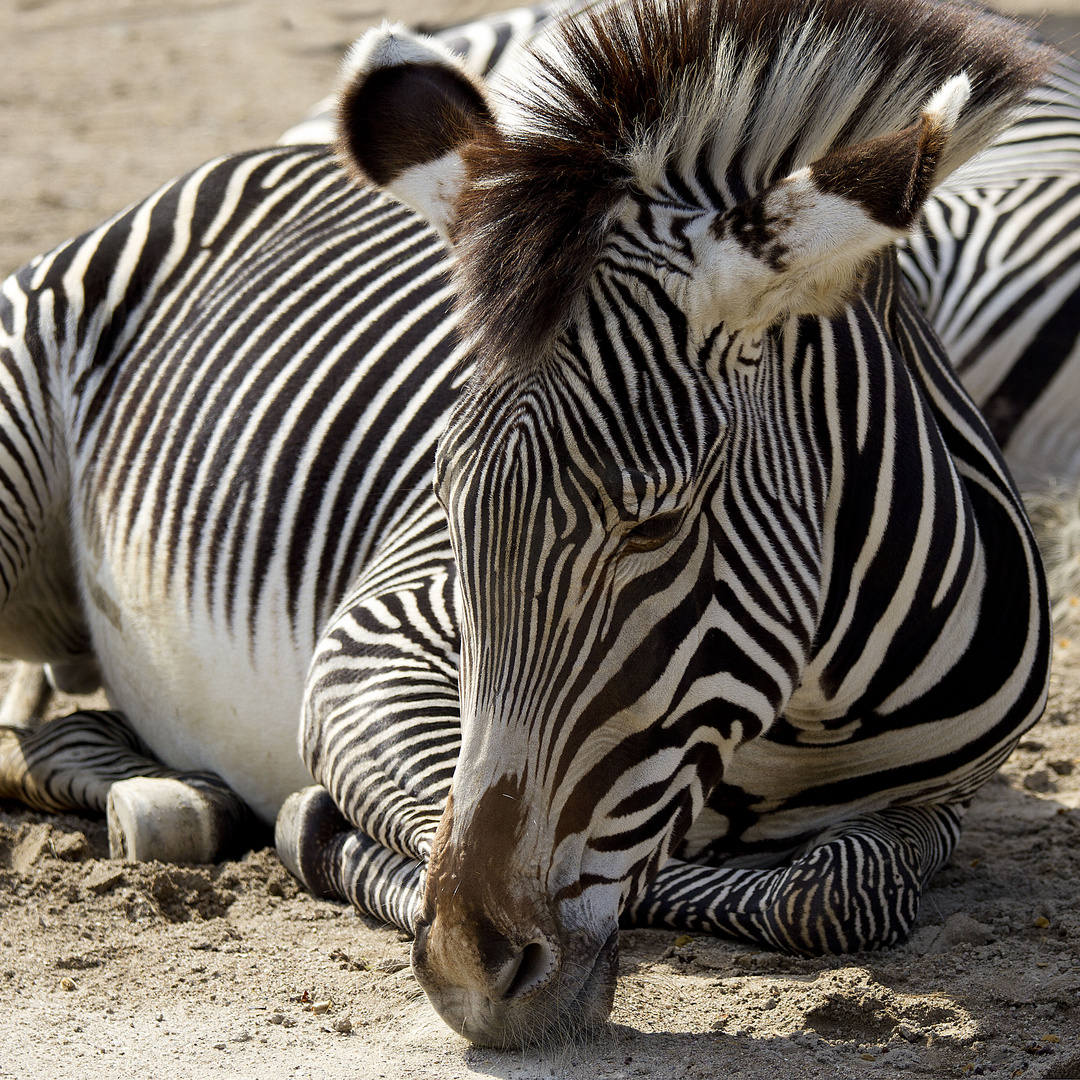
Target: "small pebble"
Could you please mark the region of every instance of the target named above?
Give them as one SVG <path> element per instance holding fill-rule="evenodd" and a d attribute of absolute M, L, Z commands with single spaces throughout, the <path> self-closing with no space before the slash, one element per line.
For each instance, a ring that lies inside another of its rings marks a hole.
<path fill-rule="evenodd" d="M 84 886 L 88 891 L 100 896 L 104 896 L 126 882 L 123 870 L 119 868 L 118 863 L 97 863 L 90 871 L 84 881 Z"/>
<path fill-rule="evenodd" d="M 349 1017 L 341 1017 L 334 1022 L 333 1029 L 338 1032 L 344 1034 L 351 1033 L 353 1025 Z"/>
<path fill-rule="evenodd" d="M 994 940 L 994 931 L 988 926 L 982 924 L 962 913 L 953 913 L 945 922 L 934 941 L 926 951 L 931 954 L 941 954 L 961 944 L 976 946 L 984 945 Z"/>
<path fill-rule="evenodd" d="M 71 977 L 66 977 L 61 979 L 60 984 L 61 989 L 68 992 L 75 991 L 77 987 L 75 982 Z"/>

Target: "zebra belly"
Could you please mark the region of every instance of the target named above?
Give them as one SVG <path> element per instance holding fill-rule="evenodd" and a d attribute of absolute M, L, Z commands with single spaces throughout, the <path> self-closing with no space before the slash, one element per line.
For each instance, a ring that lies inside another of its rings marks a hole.
<path fill-rule="evenodd" d="M 305 673 L 309 657 L 283 635 L 270 641 L 264 633 L 255 644 L 213 623 L 210 617 L 186 612 L 174 598 L 163 598 L 157 605 L 128 603 L 114 595 L 113 605 L 103 604 L 103 589 L 89 608 L 91 629 L 109 703 L 123 711 L 130 723 L 159 759 L 177 769 L 215 772 L 268 823 L 272 823 L 283 800 L 312 781 L 299 755 L 297 735 Z"/>

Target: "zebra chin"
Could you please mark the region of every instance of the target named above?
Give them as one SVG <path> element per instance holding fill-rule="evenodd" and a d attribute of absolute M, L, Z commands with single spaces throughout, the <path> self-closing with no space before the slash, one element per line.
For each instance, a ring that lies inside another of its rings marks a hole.
<path fill-rule="evenodd" d="M 525 935 L 532 938 L 524 947 L 514 948 L 481 928 L 475 935 L 471 964 L 447 962 L 453 954 L 461 957 L 465 928 L 455 925 L 446 936 L 455 940 L 449 950 L 439 938 L 439 920 L 419 924 L 412 949 L 412 970 L 436 1012 L 453 1030 L 474 1044 L 505 1049 L 549 1048 L 586 1038 L 603 1028 L 611 1012 L 618 967 L 618 928 L 602 940 L 580 933 L 569 934 L 561 941 L 538 932 Z"/>

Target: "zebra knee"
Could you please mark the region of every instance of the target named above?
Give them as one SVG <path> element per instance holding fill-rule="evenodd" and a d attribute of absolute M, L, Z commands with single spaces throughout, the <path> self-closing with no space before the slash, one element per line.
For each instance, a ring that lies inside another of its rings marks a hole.
<path fill-rule="evenodd" d="M 365 914 L 413 933 L 420 907 L 425 869 L 422 863 L 392 850 L 357 829 L 343 817 L 325 788 L 312 786 L 290 796 L 283 805 L 275 825 L 275 842 L 279 856 L 288 869 L 316 896 L 344 900 Z"/>
<path fill-rule="evenodd" d="M 242 799 L 217 778 L 204 775 L 186 777 L 181 774 L 173 777 L 134 777 L 113 783 L 109 788 L 106 812 L 111 857 L 128 861 L 158 861 L 172 863 L 207 863 L 216 861 L 243 845 L 253 818 Z"/>
<path fill-rule="evenodd" d="M 917 918 L 922 889 L 934 872 L 948 859 L 959 837 L 960 810 L 952 806 L 896 807 L 837 827 L 768 883 L 770 895 L 762 906 L 764 930 L 775 946 L 789 952 L 811 955 L 850 953 L 894 945 L 906 939 Z"/>

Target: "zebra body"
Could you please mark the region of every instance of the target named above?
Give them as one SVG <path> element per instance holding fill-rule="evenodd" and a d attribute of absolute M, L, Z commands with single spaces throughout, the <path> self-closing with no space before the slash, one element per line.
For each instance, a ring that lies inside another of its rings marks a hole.
<path fill-rule="evenodd" d="M 1070 486 L 1080 480 L 1080 432 L 1071 406 L 1080 376 L 1080 342 L 1074 313 L 1080 296 L 1080 62 L 1060 55 L 1018 119 L 990 148 L 947 180 L 928 202 L 920 221 L 900 249 L 901 266 L 920 303 L 929 316 L 967 390 L 982 411 L 1021 490 L 1039 491 L 1052 479 Z"/>
<path fill-rule="evenodd" d="M 323 625 L 382 545 L 436 515 L 429 492 L 435 433 L 451 399 L 460 350 L 453 338 L 445 253 L 411 216 L 382 196 L 354 194 L 325 150 L 289 147 L 212 162 L 79 241 L 64 246 L 8 281 L 6 314 L 21 385 L 36 391 L 42 408 L 25 390 L 20 409 L 70 455 L 62 470 L 20 478 L 45 506 L 24 537 L 27 550 L 44 562 L 53 558 L 51 548 L 33 548 L 52 516 L 72 511 L 72 575 L 44 597 L 48 626 L 23 618 L 6 624 L 16 641 L 51 635 L 23 657 L 56 661 L 77 659 L 92 647 L 109 695 L 157 757 L 176 768 L 216 771 L 269 822 L 287 794 L 311 781 L 295 748 L 306 670 Z M 284 332 L 305 343 L 296 350 L 267 349 L 266 338 Z M 329 429 L 346 433 L 326 461 L 316 457 Z M 367 298 L 389 292 L 389 304 L 356 319 Z M 405 289 L 398 286 L 403 249 L 416 276 Z M 12 558 L 6 575 L 17 601 L 22 568 Z M 46 340 L 66 361 L 54 371 L 39 341 Z M 279 274 L 280 251 L 289 249 L 293 274 Z M 425 393 L 419 398 L 408 379 L 410 362 Z M 52 318 L 48 339 L 33 331 Z M 278 406 L 254 407 L 269 392 Z M 393 454 L 379 449 L 390 435 Z M 62 297 L 63 320 L 52 306 Z"/>
<path fill-rule="evenodd" d="M 1042 711 L 1048 660 L 1045 592 L 1031 538 L 1003 463 L 888 252 L 919 210 L 900 220 L 851 194 L 848 158 L 827 157 L 834 135 L 810 130 L 787 184 L 770 196 L 777 175 L 699 171 L 688 151 L 672 169 L 657 145 L 635 145 L 638 184 L 603 217 L 603 258 L 589 270 L 508 264 L 488 236 L 537 244 L 526 220 L 516 237 L 477 200 L 470 232 L 443 215 L 438 164 L 461 148 L 399 168 L 366 157 L 353 164 L 428 210 L 430 224 L 386 195 L 348 185 L 325 147 L 289 145 L 215 161 L 8 279 L 0 312 L 5 450 L 0 507 L 1 644 L 12 654 L 85 671 L 92 665 L 138 737 L 102 768 L 124 783 L 144 773 L 192 787 L 214 814 L 239 815 L 229 791 L 278 828 L 282 856 L 311 885 L 418 932 L 415 966 L 436 1005 L 457 1029 L 481 1041 L 520 1042 L 602 1017 L 610 1000 L 616 918 L 714 930 L 797 951 L 843 950 L 897 941 L 912 924 L 922 881 L 950 854 L 963 804 Z M 915 117 L 950 170 L 1002 119 L 1040 59 L 1017 44 L 986 54 L 975 25 L 965 60 L 984 73 L 969 110 L 952 52 L 908 37 L 932 75 L 882 95 L 874 122 L 851 106 L 849 140 L 889 137 Z M 985 199 L 969 164 L 953 174 L 900 258 L 921 302 L 948 332 L 965 333 L 944 298 L 982 236 L 969 230 L 949 249 L 934 222 Z M 809 263 L 790 311 L 746 307 L 755 281 L 769 297 L 795 239 L 771 224 L 803 203 L 860 223 L 852 262 L 826 280 Z M 424 42 L 390 35 L 357 53 L 357 95 L 371 74 L 421 63 L 473 107 L 458 129 L 483 136 L 496 111 L 475 75 L 482 49 L 462 66 Z M 45 807 L 78 801 L 68 772 L 47 779 L 50 725 L 6 744 L 14 793 Z M 120 812 L 127 799 L 99 784 L 81 803 Z M 910 180 L 923 198 L 936 169 L 918 152 Z M 743 288 L 700 287 L 702 261 Z M 573 50 L 615 31 L 583 19 Z M 634 18 L 680 22 L 672 7 L 642 5 Z M 570 308 L 528 302 L 533 279 Z M 871 25 L 893 27 L 886 5 L 867 4 Z M 989 354 L 986 334 L 970 354 L 970 379 Z M 1005 155 L 994 183 L 1021 191 Z M 691 341 L 707 374 L 687 373 Z M 779 0 L 760 7 L 782 21 L 789 11 Z M 454 237 L 456 264 L 432 227 Z"/>

